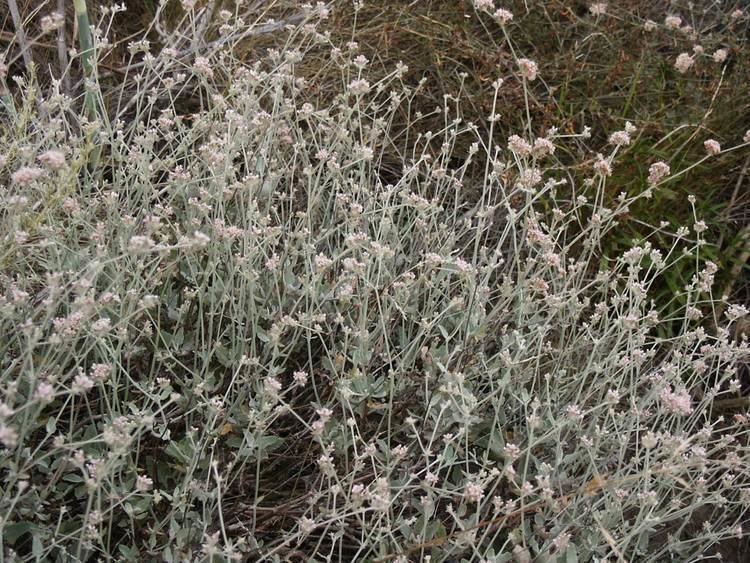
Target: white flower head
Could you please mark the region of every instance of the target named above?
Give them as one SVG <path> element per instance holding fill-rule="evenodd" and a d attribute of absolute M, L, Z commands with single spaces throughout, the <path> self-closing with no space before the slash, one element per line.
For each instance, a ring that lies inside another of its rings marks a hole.
<path fill-rule="evenodd" d="M 661 179 L 669 175 L 671 172 L 669 165 L 664 162 L 660 161 L 655 163 L 650 166 L 649 171 L 648 181 L 649 185 L 654 185 L 658 183 Z"/>
<path fill-rule="evenodd" d="M 42 176 L 44 170 L 34 167 L 22 167 L 11 175 L 11 179 L 12 183 L 22 186 L 27 186 Z"/>
<path fill-rule="evenodd" d="M 538 71 L 538 66 L 536 62 L 532 60 L 525 58 L 520 58 L 517 62 L 521 76 L 526 80 L 530 82 L 536 80 Z"/>
<path fill-rule="evenodd" d="M 681 17 L 677 16 L 667 16 L 664 23 L 666 28 L 670 30 L 678 30 L 682 27 L 682 22 Z"/>
<path fill-rule="evenodd" d="M 463 495 L 467 502 L 473 503 L 477 503 L 481 501 L 484 496 L 484 488 L 480 484 L 473 481 L 468 481 L 464 488 Z"/>
<path fill-rule="evenodd" d="M 693 57 L 687 53 L 681 53 L 677 58 L 675 62 L 675 68 L 682 74 L 684 74 L 694 65 L 695 61 Z"/>
<path fill-rule="evenodd" d="M 59 170 L 65 167 L 66 163 L 64 154 L 60 151 L 54 150 L 48 150 L 38 156 L 37 160 L 46 167 L 52 170 Z"/>
<path fill-rule="evenodd" d="M 704 142 L 704 147 L 708 155 L 718 155 L 721 151 L 721 147 L 719 142 L 713 139 L 709 139 Z"/>
<path fill-rule="evenodd" d="M 358 79 L 351 81 L 348 87 L 348 92 L 356 96 L 360 96 L 365 94 L 370 91 L 371 86 L 368 80 L 362 79 Z"/>
<path fill-rule="evenodd" d="M 139 475 L 136 481 L 136 490 L 139 492 L 146 492 L 150 490 L 153 485 L 153 480 L 147 476 Z"/>
<path fill-rule="evenodd" d="M 499 8 L 501 9 L 497 9 L 493 15 L 493 18 L 501 25 L 505 25 L 513 20 L 513 13 L 505 9 Z"/>

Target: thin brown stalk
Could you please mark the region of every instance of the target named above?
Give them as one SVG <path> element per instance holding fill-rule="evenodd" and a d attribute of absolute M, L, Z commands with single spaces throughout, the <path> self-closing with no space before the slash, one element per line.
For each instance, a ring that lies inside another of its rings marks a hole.
<path fill-rule="evenodd" d="M 203 11 L 200 24 L 193 42 L 193 48 L 198 48 L 201 43 L 205 43 L 205 38 L 204 36 L 213 17 L 216 7 L 216 0 L 210 0 L 207 4 Z"/>
<path fill-rule="evenodd" d="M 31 46 L 25 34 L 23 26 L 23 22 L 20 16 L 16 0 L 7 0 L 16 32 L 16 36 L 21 52 L 20 56 L 22 56 L 27 70 L 33 73 L 34 63 L 31 50 Z M 45 112 L 42 106 L 42 100 L 41 96 L 37 91 L 36 101 L 39 114 L 43 116 Z M 8 98 L 3 91 L 3 97 Z"/>
<path fill-rule="evenodd" d="M 24 62 L 27 68 L 30 68 L 33 63 L 32 53 L 23 28 L 23 22 L 21 19 L 16 0 L 8 0 L 8 5 L 10 10 L 16 33 L 16 37 L 23 57 Z"/>

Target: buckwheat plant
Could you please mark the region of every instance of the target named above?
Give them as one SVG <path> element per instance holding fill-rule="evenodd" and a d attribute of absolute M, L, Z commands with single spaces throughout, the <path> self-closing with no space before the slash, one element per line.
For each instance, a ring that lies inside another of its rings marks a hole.
<path fill-rule="evenodd" d="M 638 127 L 628 123 L 598 146 L 586 130 L 565 134 L 532 122 L 509 136 L 498 134 L 493 115 L 527 108 L 492 108 L 485 123 L 464 122 L 458 93 L 428 115 L 411 110 L 422 83 L 405 83 L 403 64 L 377 79 L 355 44 L 334 45 L 325 31 L 328 6 L 305 6 L 289 26 L 184 1 L 168 47 L 152 53 L 146 41 L 131 44 L 127 81 L 109 86 L 94 77 L 71 99 L 56 81 L 37 109 L 33 76 L 15 81 L 20 111 L 4 115 L 0 153 L 0 284 L 0 444 L 0 538 L 8 561 L 556 561 L 692 561 L 745 533 L 750 489 L 747 404 L 740 370 L 750 354 L 746 338 L 734 337 L 748 310 L 712 294 L 717 266 L 703 258 L 705 225 L 663 225 L 670 246 L 639 239 L 620 256 L 603 256 L 599 243 L 635 203 L 687 172 L 678 162 L 644 161 L 649 182 L 622 192 L 615 206 L 604 207 L 604 193 L 621 190 L 609 177 Z M 694 279 L 679 291 L 689 305 L 675 318 L 664 318 L 648 296 L 662 274 L 681 260 L 694 265 Z M 525 104 L 545 80 L 535 61 L 517 51 L 508 67 L 499 69 L 494 88 L 523 88 Z M 329 96 L 317 92 L 303 64 L 314 54 L 341 70 L 341 88 Z M 285 44 L 246 61 L 238 54 L 243 39 L 272 29 Z M 706 141 L 707 156 L 748 148 L 748 139 Z M 493 3 L 476 1 L 476 8 L 497 15 L 512 38 L 512 13 Z M 440 129 L 416 134 L 420 120 L 442 118 Z M 215 29 L 217 41 L 196 40 L 195 29 Z M 457 142 L 472 147 L 464 159 L 454 159 Z M 668 337 L 657 336 L 663 323 L 682 328 Z M 605 19 L 606 3 L 589 9 Z"/>

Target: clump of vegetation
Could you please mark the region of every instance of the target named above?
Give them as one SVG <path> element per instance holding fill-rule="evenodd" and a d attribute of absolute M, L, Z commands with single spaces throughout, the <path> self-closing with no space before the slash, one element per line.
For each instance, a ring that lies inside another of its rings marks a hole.
<path fill-rule="evenodd" d="M 428 102 L 438 87 L 410 60 L 379 65 L 356 34 L 369 6 L 354 6 L 355 34 L 340 40 L 347 14 L 323 3 L 291 10 L 184 0 L 151 7 L 149 34 L 123 45 L 106 41 L 121 8 L 89 14 L 83 1 L 75 3 L 83 44 L 69 55 L 70 82 L 46 79 L 30 56 L 36 46 L 30 18 L 14 17 L 15 49 L 0 67 L 4 110 L 0 140 L 1 255 L 0 378 L 0 535 L 7 560 L 326 561 L 502 561 L 685 560 L 741 554 L 746 546 L 750 485 L 747 306 L 725 292 L 715 236 L 728 237 L 716 218 L 740 204 L 739 187 L 726 201 L 694 184 L 706 171 L 727 170 L 742 184 L 750 134 L 728 118 L 718 134 L 708 134 L 708 118 L 728 112 L 720 99 L 747 14 L 714 9 L 688 31 L 678 14 L 637 24 L 675 43 L 661 60 L 676 88 L 700 96 L 691 79 L 718 93 L 698 126 L 679 127 L 643 99 L 655 92 L 635 78 L 622 116 L 581 103 L 582 77 L 557 73 L 560 60 L 542 58 L 523 22 L 574 17 L 577 27 L 605 34 L 621 14 L 598 2 L 575 14 L 555 2 L 501 7 L 488 0 L 465 4 L 460 25 L 491 30 L 500 58 L 481 76 L 458 77 L 457 89 Z M 733 44 L 683 52 L 679 42 L 713 27 Z M 655 225 L 649 209 L 677 200 L 691 212 Z M 47 15 L 40 32 L 58 32 L 66 17 Z M 580 32 L 555 23 L 564 47 Z M 605 88 L 606 78 L 593 73 L 586 88 Z M 735 280 L 746 246 L 736 241 Z M 644 77 L 653 71 L 652 60 L 640 57 Z"/>

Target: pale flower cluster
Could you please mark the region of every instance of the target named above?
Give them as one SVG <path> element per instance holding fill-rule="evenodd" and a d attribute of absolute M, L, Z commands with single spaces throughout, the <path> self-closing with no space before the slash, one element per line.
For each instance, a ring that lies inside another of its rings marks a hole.
<path fill-rule="evenodd" d="M 687 53 L 681 53 L 677 58 L 675 62 L 675 67 L 680 73 L 684 74 L 693 66 L 695 62 L 694 57 Z"/>
<path fill-rule="evenodd" d="M 665 177 L 670 175 L 671 171 L 669 165 L 666 163 L 661 161 L 655 163 L 650 166 L 649 170 L 648 183 L 651 185 L 655 185 Z"/>
<path fill-rule="evenodd" d="M 535 81 L 537 77 L 538 69 L 537 63 L 535 61 L 525 58 L 521 58 L 517 61 L 519 72 L 524 79 L 530 82 Z"/>
<path fill-rule="evenodd" d="M 38 156 L 37 159 L 43 165 L 51 170 L 60 170 L 65 167 L 66 163 L 65 155 L 61 151 L 53 150 L 48 150 Z"/>
<path fill-rule="evenodd" d="M 23 167 L 15 171 L 11 176 L 11 182 L 20 186 L 27 186 L 38 179 L 43 175 L 43 170 L 35 167 Z"/>
<path fill-rule="evenodd" d="M 704 147 L 708 155 L 718 155 L 721 151 L 721 146 L 719 142 L 713 139 L 709 139 L 704 142 Z"/>

